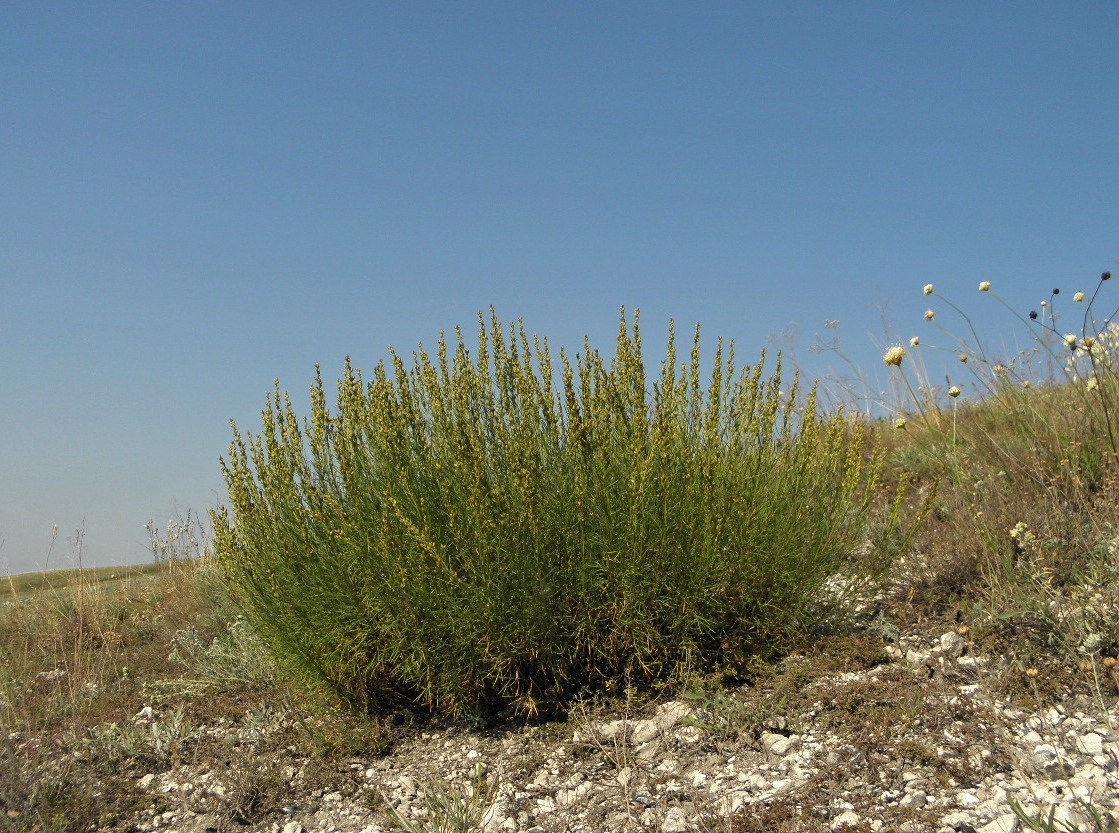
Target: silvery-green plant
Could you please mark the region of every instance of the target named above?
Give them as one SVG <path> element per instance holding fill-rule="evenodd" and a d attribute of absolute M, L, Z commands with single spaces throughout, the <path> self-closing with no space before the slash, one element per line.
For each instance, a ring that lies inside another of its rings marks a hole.
<path fill-rule="evenodd" d="M 163 764 L 173 764 L 180 754 L 184 743 L 194 734 L 194 728 L 181 705 L 160 717 L 136 718 L 129 722 L 105 724 L 90 730 L 88 742 L 102 753 L 113 758 L 146 759 Z"/>
<path fill-rule="evenodd" d="M 195 691 L 208 688 L 235 689 L 260 689 L 274 682 L 276 669 L 271 656 L 243 616 L 238 616 L 227 624 L 225 633 L 213 637 L 207 642 L 202 639 L 195 628 L 177 631 L 172 639 L 169 659 L 182 665 L 193 676 L 189 679 L 173 679 L 162 681 L 160 687 L 184 691 Z"/>

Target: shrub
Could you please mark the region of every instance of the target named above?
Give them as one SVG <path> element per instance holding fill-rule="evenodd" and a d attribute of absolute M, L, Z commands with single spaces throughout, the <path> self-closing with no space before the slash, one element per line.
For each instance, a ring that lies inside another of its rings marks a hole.
<path fill-rule="evenodd" d="M 453 350 L 441 334 L 434 360 L 420 347 L 409 370 L 395 351 L 367 383 L 347 359 L 332 412 L 317 370 L 309 416 L 301 423 L 278 383 L 263 412 L 262 432 L 243 438 L 237 428 L 224 469 L 231 505 L 213 514 L 218 563 L 254 626 L 284 664 L 356 705 L 371 706 L 404 696 L 454 714 L 475 715 L 512 703 L 527 714 L 590 685 L 628 674 L 636 682 L 664 679 L 688 666 L 724 666 L 755 653 L 770 653 L 778 640 L 817 615 L 830 580 L 843 569 L 863 578 L 886 565 L 889 552 L 854 567 L 852 554 L 863 540 L 882 456 L 866 448 L 862 429 L 839 413 L 824 418 L 816 412 L 815 389 L 800 396 L 796 377 L 784 391 L 780 359 L 767 377 L 764 361 L 736 372 L 733 345 L 718 344 L 710 376 L 701 373 L 699 328 L 687 362 L 678 363 L 673 329 L 657 381 L 646 378 L 637 314 L 630 326 L 623 309 L 615 355 L 608 363 L 588 342 L 572 364 L 563 350 L 556 368 L 545 339 L 527 336 L 523 324 L 505 330 L 491 310 L 489 326 L 480 314 L 477 352 L 472 356 L 459 330 Z"/>

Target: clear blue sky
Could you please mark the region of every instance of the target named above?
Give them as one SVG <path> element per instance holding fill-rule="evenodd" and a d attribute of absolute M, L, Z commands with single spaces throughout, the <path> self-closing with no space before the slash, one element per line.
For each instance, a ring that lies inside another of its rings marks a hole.
<path fill-rule="evenodd" d="M 116 564 L 148 559 L 144 522 L 206 509 L 223 499 L 219 460 L 229 443 L 229 418 L 251 431 L 275 377 L 303 404 L 316 362 L 334 380 L 346 354 L 369 369 L 391 344 L 406 354 L 491 305 L 559 345 L 578 346 L 584 333 L 609 352 L 622 305 L 639 308 L 653 360 L 669 320 L 737 340 L 740 359 L 753 361 L 771 334 L 797 327 L 797 354 L 809 371 L 827 372 L 806 349 L 827 319 L 838 319 L 845 350 L 872 375 L 882 372 L 878 302 L 886 302 L 898 339 L 921 333 L 927 281 L 975 313 L 978 327 L 1012 326 L 974 287 L 986 279 L 1025 312 L 1053 287 L 1086 288 L 1119 257 L 1119 5 L 1112 2 L 940 3 L 50 3 L 7 1 L 0 15 L 0 572 L 41 569 L 57 524 L 51 568 L 73 562 L 66 539 L 84 528 L 84 564 Z"/>

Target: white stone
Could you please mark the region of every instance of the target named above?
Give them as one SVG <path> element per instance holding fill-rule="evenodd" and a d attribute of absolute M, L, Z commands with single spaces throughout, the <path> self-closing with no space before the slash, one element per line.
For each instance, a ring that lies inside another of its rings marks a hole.
<path fill-rule="evenodd" d="M 1088 820 L 1075 809 L 1067 804 L 1061 804 L 1056 807 L 1054 811 L 1054 822 L 1057 826 L 1057 829 L 1062 829 L 1083 830 L 1088 830 Z"/>
<path fill-rule="evenodd" d="M 954 631 L 949 631 L 942 635 L 939 640 L 941 652 L 952 658 L 959 657 L 966 646 L 965 642 L 961 636 Z"/>
<path fill-rule="evenodd" d="M 1017 816 L 1012 813 L 1008 813 L 999 816 L 999 817 L 977 829 L 977 833 L 1017 833 L 1019 826 L 1019 821 Z"/>
<path fill-rule="evenodd" d="M 903 807 L 907 807 L 922 808 L 927 802 L 927 794 L 922 790 L 917 790 L 906 794 L 900 801 L 899 805 Z"/>
<path fill-rule="evenodd" d="M 283 828 L 283 833 L 303 833 L 304 829 L 301 823 L 297 821 L 292 821 L 285 824 Z"/>
<path fill-rule="evenodd" d="M 906 660 L 913 666 L 917 666 L 918 667 L 926 664 L 930 658 L 930 654 L 927 652 L 920 652 L 913 650 L 906 651 Z"/>
<path fill-rule="evenodd" d="M 556 807 L 555 801 L 549 796 L 545 796 L 538 799 L 536 805 L 536 810 L 538 815 L 546 815 L 555 811 Z"/>
<path fill-rule="evenodd" d="M 652 740 L 657 736 L 661 728 L 656 720 L 652 719 L 638 721 L 633 724 L 633 739 L 635 743 L 642 744 Z"/>
<path fill-rule="evenodd" d="M 839 831 L 845 828 L 859 826 L 862 822 L 862 817 L 852 810 L 847 810 L 837 816 L 830 826 L 833 831 Z"/>
<path fill-rule="evenodd" d="M 971 814 L 958 811 L 954 811 L 940 818 L 939 823 L 945 828 L 950 829 L 954 833 L 957 829 L 961 828 L 965 825 L 972 826 L 975 820 Z"/>
<path fill-rule="evenodd" d="M 799 749 L 801 745 L 801 738 L 794 734 L 775 743 L 771 748 L 775 755 L 786 755 Z"/>
<path fill-rule="evenodd" d="M 1056 748 L 1049 744 L 1039 744 L 1034 749 L 1032 758 L 1035 768 L 1042 770 L 1047 770 L 1058 764 L 1058 752 Z"/>
<path fill-rule="evenodd" d="M 669 728 L 676 723 L 692 714 L 692 709 L 684 703 L 679 701 L 671 701 L 663 705 L 658 716 L 658 720 L 664 728 Z"/>
<path fill-rule="evenodd" d="M 667 813 L 661 827 L 662 833 L 684 833 L 688 828 L 688 820 L 687 815 L 683 809 L 679 807 L 672 807 Z"/>
<path fill-rule="evenodd" d="M 1094 756 L 1102 753 L 1103 749 L 1103 739 L 1100 735 L 1090 732 L 1081 736 L 1076 743 L 1076 748 L 1083 754 Z"/>

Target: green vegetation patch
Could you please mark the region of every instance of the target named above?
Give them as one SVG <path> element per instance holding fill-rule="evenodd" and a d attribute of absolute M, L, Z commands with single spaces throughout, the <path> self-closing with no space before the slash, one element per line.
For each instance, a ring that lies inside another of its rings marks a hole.
<path fill-rule="evenodd" d="M 43 592 L 56 592 L 71 591 L 80 586 L 103 585 L 107 587 L 125 586 L 134 581 L 150 578 L 159 572 L 159 565 L 152 564 L 120 567 L 80 568 L 35 572 L 12 575 L 3 579 L 3 595 L 11 599 L 15 599 Z"/>
<path fill-rule="evenodd" d="M 863 429 L 840 414 L 818 415 L 815 393 L 783 379 L 781 365 L 735 368 L 733 345 L 718 344 L 710 372 L 701 370 L 699 329 L 687 360 L 679 362 L 672 328 L 658 378 L 647 378 L 637 315 L 630 325 L 623 309 L 615 354 L 608 362 L 588 342 L 572 363 L 562 350 L 555 366 L 546 341 L 480 316 L 477 349 L 440 337 L 434 358 L 419 347 L 409 368 L 396 352 L 366 380 L 347 360 L 333 411 L 317 373 L 309 417 L 300 421 L 280 387 L 269 397 L 260 434 L 243 437 L 237 429 L 224 468 L 231 505 L 214 513 L 214 545 L 220 568 L 252 624 L 285 665 L 358 707 L 408 699 L 458 715 L 475 716 L 510 705 L 531 714 L 583 689 L 626 675 L 636 683 L 664 680 L 689 669 L 722 668 L 773 652 L 790 633 L 811 623 L 835 597 L 835 577 L 842 572 L 846 591 L 887 566 L 892 553 L 863 547 L 882 456 L 865 445 Z"/>

